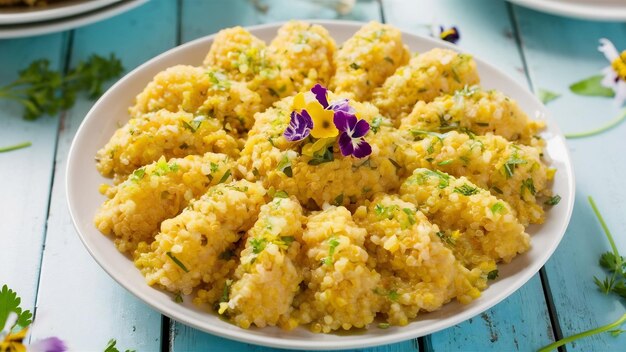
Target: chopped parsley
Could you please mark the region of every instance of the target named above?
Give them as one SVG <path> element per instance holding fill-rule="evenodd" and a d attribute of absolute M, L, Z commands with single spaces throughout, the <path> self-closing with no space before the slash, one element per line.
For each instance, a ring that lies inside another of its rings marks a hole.
<path fill-rule="evenodd" d="M 536 194 L 536 190 L 532 178 L 525 179 L 522 183 L 520 191 L 522 198 L 524 194 L 524 190 L 528 190 L 529 193 L 534 196 Z"/>
<path fill-rule="evenodd" d="M 212 88 L 215 90 L 224 91 L 230 89 L 230 82 L 225 74 L 215 71 L 209 71 L 208 73 L 210 81 L 212 84 Z"/>
<path fill-rule="evenodd" d="M 496 214 L 502 212 L 505 208 L 504 204 L 500 202 L 496 202 L 498 203 L 493 204 L 490 209 L 493 214 Z"/>
<path fill-rule="evenodd" d="M 145 170 L 143 167 L 134 171 L 131 175 L 129 179 L 133 182 L 139 182 L 145 175 Z"/>
<path fill-rule="evenodd" d="M 277 166 L 277 170 L 283 172 L 286 176 L 291 177 L 293 176 L 291 161 L 288 157 L 286 153 Z"/>
<path fill-rule="evenodd" d="M 394 61 L 391 57 L 387 56 L 383 58 L 385 59 L 384 60 L 392 64 L 392 65 L 396 63 Z"/>
<path fill-rule="evenodd" d="M 459 193 L 466 196 L 469 196 L 477 194 L 480 192 L 478 188 L 474 187 L 471 186 L 467 184 L 463 184 L 463 185 L 459 187 L 455 187 L 454 190 L 455 193 Z"/>
<path fill-rule="evenodd" d="M 453 162 L 455 160 L 453 159 L 448 159 L 437 163 L 438 166 L 444 166 L 449 164 Z"/>
<path fill-rule="evenodd" d="M 222 294 L 219 301 L 220 303 L 227 302 L 228 302 L 229 298 L 230 289 L 232 285 L 233 281 L 234 280 L 228 279 L 225 282 L 224 287 L 222 291 Z"/>
<path fill-rule="evenodd" d="M 231 175 L 231 171 L 229 168 L 222 176 L 219 181 L 218 184 L 220 184 L 226 182 Z"/>
<path fill-rule="evenodd" d="M 438 188 L 442 189 L 448 187 L 449 181 L 450 176 L 446 174 L 439 171 L 433 170 L 426 170 L 422 172 L 414 175 L 413 178 L 417 184 L 423 185 L 429 177 L 435 177 L 439 179 L 439 183 Z"/>
<path fill-rule="evenodd" d="M 185 265 L 169 251 L 165 253 L 171 260 L 185 272 L 188 273 L 189 271 Z"/>
<path fill-rule="evenodd" d="M 193 133 L 195 133 L 198 129 L 202 123 L 202 122 L 206 120 L 205 116 L 200 115 L 196 117 L 189 122 L 184 121 L 181 121 L 183 127 L 189 130 Z"/>
<path fill-rule="evenodd" d="M 410 225 L 414 225 L 416 222 L 416 221 L 413 210 L 409 208 L 403 208 L 402 211 L 407 215 L 407 219 L 409 224 L 409 226 L 405 226 L 407 229 Z"/>
<path fill-rule="evenodd" d="M 506 177 L 506 178 L 510 178 L 514 175 L 515 167 L 516 169 L 517 165 L 526 164 L 527 162 L 526 160 L 519 158 L 518 154 L 517 149 L 516 150 L 507 161 L 503 166 Z"/>
<path fill-rule="evenodd" d="M 177 292 L 174 296 L 173 298 L 174 302 L 178 303 L 182 303 L 184 302 L 181 292 Z"/>
<path fill-rule="evenodd" d="M 289 197 L 288 193 L 282 190 L 280 191 L 276 191 L 273 196 L 275 198 L 287 198 Z"/>
<path fill-rule="evenodd" d="M 361 68 L 361 66 L 354 62 L 349 65 L 350 67 L 351 68 L 355 70 L 357 70 Z"/>
<path fill-rule="evenodd" d="M 559 195 L 555 195 L 544 202 L 545 205 L 553 206 L 558 204 L 561 200 L 561 196 Z"/>
<path fill-rule="evenodd" d="M 334 201 L 334 205 L 339 206 L 343 204 L 344 198 L 344 194 L 342 193 L 335 197 Z"/>
<path fill-rule="evenodd" d="M 333 236 L 328 239 L 329 247 L 329 252 L 327 257 L 322 260 L 324 265 L 332 265 L 333 261 L 333 256 L 335 253 L 336 249 L 339 245 L 340 243 L 336 237 L 334 236 Z"/>
<path fill-rule="evenodd" d="M 154 170 L 151 175 L 162 176 L 163 176 L 167 174 L 167 173 L 174 172 L 178 171 L 180 167 L 177 163 L 173 162 L 171 165 L 166 162 L 164 158 L 160 160 L 159 160 L 156 165 Z"/>
<path fill-rule="evenodd" d="M 398 209 L 397 205 L 385 206 L 379 203 L 374 206 L 374 211 L 377 216 L 382 219 L 390 219 L 390 220 L 394 218 L 394 211 Z"/>
<path fill-rule="evenodd" d="M 490 271 L 487 275 L 487 279 L 490 280 L 495 280 L 498 276 L 499 273 L 497 269 Z"/>
<path fill-rule="evenodd" d="M 253 254 L 258 254 L 264 250 L 266 246 L 267 242 L 267 240 L 263 238 L 260 239 L 256 238 L 251 238 L 250 240 L 250 244 L 253 250 Z"/>

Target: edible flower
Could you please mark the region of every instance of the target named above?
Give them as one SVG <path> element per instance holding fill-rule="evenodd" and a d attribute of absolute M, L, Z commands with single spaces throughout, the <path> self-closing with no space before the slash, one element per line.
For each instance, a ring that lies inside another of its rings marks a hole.
<path fill-rule="evenodd" d="M 367 141 L 363 138 L 369 131 L 370 127 L 368 122 L 364 120 L 358 120 L 356 116 L 343 111 L 339 111 L 335 113 L 334 120 L 335 125 L 341 133 L 339 140 L 339 145 L 342 155 L 345 156 L 352 155 L 358 158 L 364 158 L 372 153 L 371 147 Z"/>
<path fill-rule="evenodd" d="M 456 26 L 446 29 L 442 26 L 439 26 L 439 38 L 445 41 L 455 44 L 460 40 L 460 33 L 457 27 Z"/>
<path fill-rule="evenodd" d="M 370 127 L 368 122 L 357 118 L 355 109 L 349 105 L 349 99 L 339 99 L 329 103 L 327 94 L 329 90 L 317 83 L 311 90 L 316 99 L 307 102 L 304 94 L 300 93 L 295 96 L 292 103 L 293 110 L 290 116 L 290 122 L 283 134 L 286 139 L 293 142 L 302 140 L 310 136 L 315 139 L 302 147 L 302 154 L 313 158 L 317 156 L 329 154 L 329 158 L 323 160 L 332 161 L 332 149 L 335 139 L 339 134 L 339 146 L 343 156 L 353 155 L 358 158 L 362 158 L 371 154 L 371 147 L 363 138 L 369 131 Z M 323 150 L 327 152 L 320 154 Z"/>
<path fill-rule="evenodd" d="M 626 50 L 619 53 L 613 43 L 606 38 L 602 38 L 600 41 L 599 51 L 603 53 L 611 65 L 604 68 L 602 72 L 604 76 L 601 83 L 604 87 L 611 88 L 615 93 L 615 103 L 620 107 L 626 100 Z"/>

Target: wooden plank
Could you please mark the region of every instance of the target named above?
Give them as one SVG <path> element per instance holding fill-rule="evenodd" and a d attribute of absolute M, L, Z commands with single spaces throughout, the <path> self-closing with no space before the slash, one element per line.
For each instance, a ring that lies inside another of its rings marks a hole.
<path fill-rule="evenodd" d="M 34 144 L 28 148 L 0 154 L 0 193 L 2 197 L 0 204 L 0 238 L 2 238 L 2 255 L 0 255 L 0 286 L 6 284 L 21 296 L 23 309 L 33 309 L 35 302 L 51 183 L 52 171 L 59 119 L 58 116 L 45 116 L 35 121 L 22 120 L 22 106 L 16 102 L 0 99 L 0 148 L 30 140 Z M 26 68 L 30 62 L 39 59 L 49 59 L 51 69 L 58 70 L 63 68 L 64 62 L 63 58 L 66 36 L 61 34 L 49 35 L 26 39 L 0 40 L 0 87 L 8 84 L 18 77 L 18 71 Z"/>
<path fill-rule="evenodd" d="M 182 10 L 182 24 L 181 33 L 183 42 L 214 33 L 221 29 L 237 25 L 245 26 L 294 19 L 321 18 L 325 19 L 334 18 L 348 19 L 361 21 L 380 20 L 380 9 L 377 1 L 359 2 L 352 13 L 346 16 L 338 16 L 335 11 L 309 2 L 284 0 L 260 1 L 267 6 L 267 12 L 260 11 L 245 0 L 226 2 L 212 1 L 184 0 Z M 274 349 L 250 345 L 225 339 L 196 330 L 174 321 L 171 333 L 172 351 L 219 350 L 268 352 Z M 365 352 L 381 352 L 418 351 L 419 347 L 416 341 L 405 341 L 405 342 L 374 348 L 359 350 Z M 216 14 L 220 16 L 213 16 L 210 21 L 206 20 L 207 14 Z"/>
<path fill-rule="evenodd" d="M 113 281 L 95 262 L 86 251 L 76 234 L 71 222 L 65 199 L 65 180 L 66 160 L 70 144 L 80 123 L 93 102 L 81 96 L 74 107 L 63 116 L 61 123 L 45 250 L 43 260 L 37 305 L 36 324 L 33 330 L 32 340 L 48 336 L 57 336 L 66 341 L 73 350 L 103 350 L 110 338 L 117 339 L 119 348 L 152 351 L 159 350 L 161 345 L 161 315 L 141 302 Z M 112 52 L 120 57 L 126 69 L 130 70 L 154 56 L 176 45 L 176 3 L 168 0 L 154 0 L 141 7 L 109 20 L 76 30 L 70 60 L 73 65 L 93 54 L 107 55 Z M 84 165 L 88 168 L 96 165 Z"/>
<path fill-rule="evenodd" d="M 459 28 L 461 35 L 459 46 L 505 71 L 520 83 L 526 84 L 526 78 L 521 57 L 520 57 L 506 3 L 487 0 L 474 1 L 452 0 L 383 0 L 384 11 L 387 22 L 407 30 L 429 35 L 432 24 L 448 27 L 455 25 Z M 553 340 L 551 324 L 539 276 L 535 275 L 530 281 L 507 299 L 493 308 L 482 314 L 456 326 L 434 334 L 426 339 L 428 349 L 436 351 L 479 350 L 504 350 L 508 351 L 529 350 L 529 342 Z M 520 307 L 532 307 L 532 309 L 524 309 Z"/>
<path fill-rule="evenodd" d="M 578 191 L 572 219 L 564 239 L 546 266 L 552 296 L 563 335 L 567 336 L 614 321 L 624 313 L 624 301 L 614 296 L 606 296 L 597 290 L 592 276 L 605 277 L 598 264 L 598 258 L 602 252 L 609 251 L 610 247 L 586 199 L 588 195 L 592 195 L 614 235 L 622 254 L 626 252 L 626 237 L 620 234 L 626 233 L 626 188 L 621 187 L 626 169 L 621 151 L 626 150 L 626 123 L 608 132 L 594 137 L 568 140 L 575 171 Z M 599 38 L 606 37 L 613 41 L 622 50 L 626 49 L 626 24 L 593 22 L 569 19 L 543 14 L 514 6 L 514 15 L 519 25 L 523 48 L 533 86 L 561 93 L 562 97 L 548 105 L 553 116 L 565 132 L 583 131 L 600 125 L 617 115 L 620 109 L 609 99 L 575 96 L 567 87 L 572 83 L 600 72 L 608 63 L 597 49 Z M 567 346 L 568 351 L 598 351 L 623 350 L 626 345 L 626 334 L 616 338 L 602 333 Z M 535 347 L 545 344 L 548 340 L 540 340 Z"/>

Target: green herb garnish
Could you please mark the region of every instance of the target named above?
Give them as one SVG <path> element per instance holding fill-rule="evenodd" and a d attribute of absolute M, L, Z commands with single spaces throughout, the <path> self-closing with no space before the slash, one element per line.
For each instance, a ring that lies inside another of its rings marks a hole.
<path fill-rule="evenodd" d="M 505 208 L 504 204 L 500 202 L 496 202 L 498 203 L 493 204 L 490 209 L 493 214 L 496 214 L 502 212 Z"/>
<path fill-rule="evenodd" d="M 253 250 L 253 254 L 258 254 L 264 250 L 266 246 L 267 242 L 267 240 L 263 238 L 257 239 L 259 238 L 251 238 L 250 240 L 250 244 Z"/>
<path fill-rule="evenodd" d="M 529 193 L 534 196 L 536 193 L 536 191 L 533 180 L 532 178 L 529 178 L 522 181 L 522 183 L 520 191 L 521 196 L 525 195 L 524 194 L 524 190 L 528 190 Z"/>
<path fill-rule="evenodd" d="M 43 59 L 34 61 L 25 69 L 19 72 L 18 80 L 0 88 L 0 98 L 13 100 L 21 104 L 25 108 L 23 118 L 33 120 L 45 114 L 54 115 L 59 111 L 70 108 L 74 105 L 78 91 L 85 91 L 90 99 L 94 99 L 100 96 L 105 82 L 120 75 L 124 70 L 120 61 L 112 54 L 107 58 L 92 54 L 86 61 L 79 62 L 77 66 L 64 75 L 60 72 L 51 69 L 49 60 Z"/>
<path fill-rule="evenodd" d="M 349 65 L 350 67 L 351 68 L 355 70 L 360 69 L 361 67 L 361 66 L 354 62 Z"/>
<path fill-rule="evenodd" d="M 539 99 L 544 105 L 557 99 L 561 96 L 561 95 L 562 94 L 539 88 L 537 91 L 537 96 Z"/>
<path fill-rule="evenodd" d="M 467 184 L 463 184 L 463 185 L 459 187 L 455 187 L 454 190 L 455 193 L 459 193 L 466 196 L 469 196 L 480 193 L 479 188 L 473 187 Z"/>
<path fill-rule="evenodd" d="M 495 280 L 498 276 L 499 273 L 497 269 L 490 271 L 487 275 L 487 279 L 490 280 Z"/>
<path fill-rule="evenodd" d="M 273 198 L 287 198 L 289 197 L 288 193 L 282 190 L 280 191 L 276 191 L 273 196 Z"/>
<path fill-rule="evenodd" d="M 17 320 L 14 326 L 19 326 L 20 328 L 24 328 L 32 323 L 32 313 L 28 310 L 24 310 L 20 307 L 21 299 L 16 292 L 12 290 L 5 284 L 0 291 L 0 326 L 4 327 L 11 312 L 17 314 Z"/>
<path fill-rule="evenodd" d="M 0 148 L 0 153 L 13 151 L 31 146 L 33 144 L 29 141 L 25 142 L 9 146 L 3 147 Z"/>
<path fill-rule="evenodd" d="M 143 167 L 136 170 L 131 174 L 130 179 L 133 182 L 139 182 L 145 175 L 145 170 Z"/>
<path fill-rule="evenodd" d="M 116 347 L 116 343 L 117 343 L 116 339 L 110 339 L 108 342 L 106 347 L 105 348 L 104 352 L 120 352 L 118 348 Z M 126 349 L 125 352 L 135 352 L 135 350 Z"/>
<path fill-rule="evenodd" d="M 614 97 L 614 92 L 611 88 L 605 87 L 601 84 L 603 77 L 602 75 L 596 75 L 569 85 L 570 91 L 576 94 L 586 96 Z"/>
<path fill-rule="evenodd" d="M 325 149 L 324 153 L 321 154 L 315 153 L 312 158 L 308 161 L 308 165 L 314 165 L 312 166 L 318 165 L 324 163 L 330 162 L 334 160 L 334 154 L 333 156 L 332 146 L 329 146 L 329 147 Z"/>
<path fill-rule="evenodd" d="M 220 72 L 212 71 L 208 71 L 209 78 L 212 84 L 212 88 L 215 90 L 224 91 L 229 89 L 230 87 L 230 82 L 225 74 L 224 74 Z"/>
<path fill-rule="evenodd" d="M 184 302 L 181 292 L 177 292 L 174 296 L 173 298 L 174 302 L 178 303 L 182 303 Z"/>
<path fill-rule="evenodd" d="M 323 264 L 327 265 L 331 265 L 333 262 L 333 256 L 335 253 L 337 247 L 340 243 L 336 237 L 334 236 L 333 236 L 328 239 L 329 247 L 329 253 L 327 257 L 323 259 Z"/>
<path fill-rule="evenodd" d="M 343 204 L 344 198 L 344 194 L 342 193 L 335 197 L 333 205 L 339 206 Z"/>
<path fill-rule="evenodd" d="M 293 176 L 292 166 L 291 165 L 291 161 L 286 154 L 285 154 L 277 166 L 277 170 L 283 172 L 286 176 L 291 177 Z"/>
<path fill-rule="evenodd" d="M 177 258 L 170 252 L 169 251 L 165 253 L 173 262 L 181 268 L 184 272 L 188 273 L 189 271 L 185 265 Z"/>
<path fill-rule="evenodd" d="M 218 184 L 220 184 L 226 182 L 231 175 L 231 171 L 229 168 L 222 176 L 218 182 Z"/>

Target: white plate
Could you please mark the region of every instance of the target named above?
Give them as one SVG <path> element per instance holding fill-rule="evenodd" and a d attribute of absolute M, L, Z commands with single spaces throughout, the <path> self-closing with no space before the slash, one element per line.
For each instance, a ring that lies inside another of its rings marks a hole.
<path fill-rule="evenodd" d="M 626 0 L 508 0 L 514 3 L 537 10 L 563 16 L 576 17 L 576 18 L 609 21 L 622 21 L 626 20 Z"/>
<path fill-rule="evenodd" d="M 532 234 L 532 250 L 516 258 L 509 264 L 499 266 L 500 278 L 487 289 L 480 298 L 467 305 L 451 302 L 435 313 L 420 314 L 418 319 L 407 326 L 379 329 L 374 326 L 366 331 L 351 335 L 315 334 L 302 327 L 289 332 L 274 328 L 253 329 L 245 330 L 221 320 L 216 315 L 198 310 L 191 304 L 176 304 L 170 295 L 147 285 L 142 276 L 129 259 L 117 251 L 110 239 L 102 235 L 93 225 L 93 216 L 105 198 L 98 193 L 98 185 L 111 180 L 102 178 L 95 169 L 94 155 L 108 140 L 120 124 L 128 119 L 127 108 L 133 103 L 133 99 L 158 72 L 177 64 L 200 65 L 215 36 L 208 36 L 173 49 L 149 61 L 128 74 L 104 94 L 92 108 L 79 128 L 69 152 L 66 183 L 69 208 L 75 226 L 82 241 L 95 260 L 121 285 L 152 307 L 175 320 L 216 335 L 245 342 L 275 347 L 313 350 L 354 348 L 386 344 L 429 334 L 464 321 L 490 308 L 513 293 L 533 276 L 544 265 L 559 243 L 569 222 L 574 200 L 574 177 L 565 141 L 554 121 L 548 119 L 548 129 L 543 135 L 547 141 L 547 151 L 552 161 L 552 166 L 558 169 L 555 179 L 554 191 L 563 197 L 561 202 L 547 213 L 547 220 L 543 225 L 530 227 L 527 231 Z M 484 87 L 499 89 L 515 99 L 531 115 L 539 114 L 547 116 L 548 112 L 535 96 L 507 75 L 476 57 L 478 68 Z M 343 42 L 361 27 L 362 23 L 342 21 L 313 21 L 326 27 L 338 43 Z M 412 51 L 422 52 L 436 47 L 457 48 L 446 43 L 404 32 L 403 39 Z M 281 24 L 269 24 L 248 28 L 252 33 L 265 41 L 271 41 Z"/>
<path fill-rule="evenodd" d="M 66 0 L 53 2 L 45 6 L 36 6 L 32 7 L 24 6 L 8 6 L 4 7 L 0 6 L 0 25 L 28 23 L 50 20 L 71 16 L 91 11 L 111 4 L 122 0 Z"/>
<path fill-rule="evenodd" d="M 130 10 L 138 6 L 147 2 L 149 0 L 123 0 L 116 1 L 111 5 L 99 8 L 89 12 L 79 14 L 74 16 L 47 21 L 22 24 L 4 25 L 0 26 L 0 39 L 23 37 L 52 33 L 66 30 L 83 26 L 103 20 Z"/>

